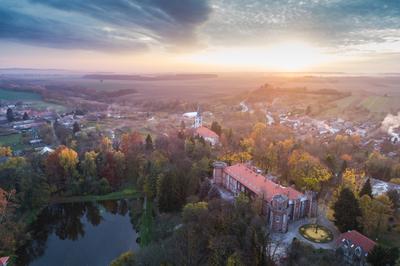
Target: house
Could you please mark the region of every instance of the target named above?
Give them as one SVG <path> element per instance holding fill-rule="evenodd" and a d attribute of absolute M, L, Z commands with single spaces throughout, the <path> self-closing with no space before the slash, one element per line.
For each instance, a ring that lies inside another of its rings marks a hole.
<path fill-rule="evenodd" d="M 243 193 L 252 199 L 257 197 L 263 199 L 263 212 L 266 216 L 268 221 L 268 225 L 271 230 L 277 232 L 287 232 L 289 223 L 293 221 L 299 220 L 305 217 L 312 217 L 316 215 L 317 206 L 316 193 L 309 191 L 304 194 L 291 187 L 284 187 L 264 176 L 256 169 L 250 165 L 241 163 L 230 166 L 223 162 L 214 162 L 213 179 L 214 182 L 236 195 Z"/>
<path fill-rule="evenodd" d="M 213 146 L 218 144 L 219 142 L 219 136 L 213 131 L 207 128 L 207 127 L 202 126 L 197 128 L 196 128 L 194 132 L 195 135 L 201 137 L 206 141 L 208 142 Z"/>
<path fill-rule="evenodd" d="M 198 111 L 197 111 L 195 116 L 194 117 L 194 126 L 193 124 L 194 132 L 194 136 L 202 137 L 205 141 L 209 143 L 213 146 L 217 145 L 219 142 L 219 136 L 213 131 L 203 126 L 203 120 L 201 112 L 199 108 L 198 107 Z"/>
<path fill-rule="evenodd" d="M 374 247 L 377 244 L 372 240 L 355 230 L 351 230 L 340 235 L 337 241 L 337 249 L 338 253 L 342 254 L 344 263 L 348 265 L 352 265 L 361 266 L 367 265 L 366 259 L 369 253 Z"/>
<path fill-rule="evenodd" d="M 7 266 L 9 259 L 9 257 L 1 257 L 0 260 L 0 266 Z"/>

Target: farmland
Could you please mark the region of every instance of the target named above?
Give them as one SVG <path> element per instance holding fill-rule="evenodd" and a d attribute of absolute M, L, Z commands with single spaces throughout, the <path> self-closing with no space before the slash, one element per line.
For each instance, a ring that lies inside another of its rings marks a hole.
<path fill-rule="evenodd" d="M 38 94 L 33 92 L 25 91 L 20 91 L 10 90 L 0 89 L 0 99 L 3 100 L 11 100 L 9 101 L 16 100 L 20 100 L 37 101 L 42 99 L 42 97 Z"/>
<path fill-rule="evenodd" d="M 22 137 L 21 134 L 10 134 L 12 135 L 0 136 L 0 145 L 3 146 L 9 146 L 14 150 L 22 149 L 25 146 L 21 142 Z"/>

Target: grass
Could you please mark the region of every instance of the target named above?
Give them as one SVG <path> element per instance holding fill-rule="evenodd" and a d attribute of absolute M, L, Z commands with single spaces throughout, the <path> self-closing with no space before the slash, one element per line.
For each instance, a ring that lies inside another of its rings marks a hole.
<path fill-rule="evenodd" d="M 383 112 L 386 113 L 399 108 L 399 104 L 400 98 L 398 97 L 394 97 L 374 96 L 369 96 L 362 100 L 360 104 L 362 106 L 369 110 L 371 112 L 379 113 Z"/>
<path fill-rule="evenodd" d="M 323 226 L 319 225 L 318 226 L 317 231 L 316 229 L 316 225 L 314 224 L 308 224 L 304 225 L 299 228 L 299 232 L 303 237 L 312 242 L 317 243 L 327 243 L 332 241 L 333 239 L 333 235 L 331 231 L 327 228 Z"/>
<path fill-rule="evenodd" d="M 64 112 L 68 109 L 66 107 L 58 104 L 42 101 L 36 101 L 32 102 L 32 107 L 36 108 L 40 110 L 44 110 L 49 109 L 53 110 L 57 112 Z"/>
<path fill-rule="evenodd" d="M 24 91 L 8 90 L 4 89 L 0 89 L 0 99 L 5 100 L 15 101 L 22 100 L 41 100 L 42 98 L 40 94 L 34 92 Z"/>
<path fill-rule="evenodd" d="M 22 140 L 22 135 L 20 134 L 10 134 L 12 135 L 0 136 L 0 145 L 3 146 L 9 146 L 14 150 L 21 150 L 27 147 L 26 145 L 22 143 L 21 138 Z"/>
<path fill-rule="evenodd" d="M 114 200 L 123 199 L 134 198 L 139 196 L 139 194 L 135 189 L 131 188 L 127 188 L 120 191 L 118 191 L 103 195 L 93 195 L 75 196 L 60 198 L 53 198 L 50 203 L 65 203 L 84 202 L 97 201 Z"/>
<path fill-rule="evenodd" d="M 330 114 L 336 114 L 345 110 L 349 108 L 353 108 L 357 106 L 363 107 L 372 113 L 387 113 L 394 110 L 398 110 L 399 106 L 398 102 L 400 101 L 400 97 L 393 96 L 391 97 L 369 95 L 371 96 L 354 95 L 336 101 L 334 102 L 337 107 L 326 110 L 325 113 Z"/>
<path fill-rule="evenodd" d="M 144 211 L 141 218 L 140 223 L 140 230 L 139 228 L 140 236 L 140 244 L 142 247 L 147 245 L 151 243 L 152 239 L 153 218 L 152 212 L 153 206 L 151 201 L 147 200 L 145 205 L 144 207 Z"/>

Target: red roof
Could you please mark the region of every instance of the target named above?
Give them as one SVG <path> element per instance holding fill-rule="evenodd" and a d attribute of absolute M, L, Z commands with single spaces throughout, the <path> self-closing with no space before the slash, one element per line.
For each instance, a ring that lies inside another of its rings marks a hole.
<path fill-rule="evenodd" d="M 219 137 L 215 132 L 207 128 L 202 126 L 203 127 L 196 128 L 196 134 L 204 138 L 213 138 L 218 139 Z"/>
<path fill-rule="evenodd" d="M 286 195 L 289 199 L 294 200 L 300 197 L 305 196 L 302 193 L 290 187 L 285 187 L 278 184 L 268 179 L 262 175 L 258 174 L 252 170 L 244 164 L 236 164 L 225 168 L 225 172 L 237 180 L 255 193 L 260 196 L 264 196 L 269 201 L 276 195 Z"/>
<path fill-rule="evenodd" d="M 345 239 L 349 241 L 353 244 L 361 247 L 364 251 L 368 253 L 373 249 L 376 244 L 377 243 L 362 234 L 355 230 L 351 230 L 340 235 L 338 242 L 342 242 Z"/>
<path fill-rule="evenodd" d="M 2 266 L 6 265 L 9 259 L 9 257 L 1 257 L 0 260 L 0 266 Z"/>

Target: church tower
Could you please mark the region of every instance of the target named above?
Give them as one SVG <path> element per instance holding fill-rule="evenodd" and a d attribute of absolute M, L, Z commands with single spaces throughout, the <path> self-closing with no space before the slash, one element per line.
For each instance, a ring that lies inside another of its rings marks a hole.
<path fill-rule="evenodd" d="M 202 117 L 200 108 L 198 106 L 197 112 L 194 123 L 194 128 L 198 128 L 202 126 Z"/>

